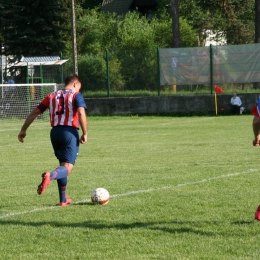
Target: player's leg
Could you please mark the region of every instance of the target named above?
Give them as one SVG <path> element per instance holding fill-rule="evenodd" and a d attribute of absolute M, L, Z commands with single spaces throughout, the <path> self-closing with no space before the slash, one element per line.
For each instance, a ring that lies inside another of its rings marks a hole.
<path fill-rule="evenodd" d="M 59 137 L 61 143 L 58 148 L 56 146 L 55 153 L 60 162 L 60 166 L 50 173 L 51 179 L 57 179 L 59 193 L 60 199 L 60 205 L 65 206 L 71 203 L 73 201 L 67 197 L 66 193 L 67 183 L 67 177 L 71 172 L 73 168 L 78 154 L 79 148 L 79 139 L 78 130 L 74 128 L 68 127 L 62 127 L 62 132 L 59 133 Z"/>
<path fill-rule="evenodd" d="M 67 206 L 67 205 L 72 203 L 72 199 L 66 196 L 66 191 L 67 181 L 68 181 L 66 176 L 65 178 L 59 179 L 57 181 L 59 193 L 60 206 Z"/>
<path fill-rule="evenodd" d="M 50 179 L 52 180 L 57 179 L 61 179 L 67 177 L 71 172 L 75 163 L 79 148 L 79 139 L 78 130 L 74 128 L 70 127 L 54 127 L 51 132 L 51 140 L 54 151 L 56 156 L 60 163 L 60 164 L 61 165 L 51 172 L 50 173 Z"/>
<path fill-rule="evenodd" d="M 50 135 L 53 148 L 55 154 L 57 158 L 60 162 L 60 166 L 54 170 L 50 172 L 46 172 L 42 174 L 42 183 L 38 186 L 37 193 L 41 195 L 50 183 L 53 180 L 66 178 L 71 172 L 75 163 L 79 148 L 79 139 L 78 130 L 74 128 L 70 127 L 54 127 L 51 131 Z"/>
<path fill-rule="evenodd" d="M 61 166 L 57 167 L 56 169 L 51 172 L 50 173 L 50 179 L 51 181 L 57 179 L 61 179 L 66 178 L 69 174 L 69 168 L 65 166 L 67 165 L 62 163 L 61 162 Z"/>
<path fill-rule="evenodd" d="M 255 213 L 255 219 L 259 221 L 260 221 L 260 205 L 259 205 Z"/>
<path fill-rule="evenodd" d="M 50 172 L 44 172 L 42 175 L 42 181 L 38 186 L 37 192 L 40 196 L 41 195 L 50 183 Z"/>
<path fill-rule="evenodd" d="M 59 166 L 54 170 L 50 172 L 44 172 L 42 175 L 42 181 L 40 185 L 38 187 L 37 192 L 40 196 L 42 194 L 49 185 L 52 180 L 61 179 L 66 179 L 69 173 L 69 169 L 68 171 L 69 167 L 71 172 L 71 167 L 61 166 Z"/>
<path fill-rule="evenodd" d="M 254 116 L 252 125 L 254 137 L 253 144 L 255 146 L 260 146 L 260 117 Z"/>
<path fill-rule="evenodd" d="M 67 205 L 72 203 L 72 199 L 68 197 L 67 198 L 66 191 L 68 178 L 67 177 L 71 172 L 73 168 L 74 165 L 69 163 L 63 162 L 60 164 L 62 165 L 53 171 L 57 172 L 59 168 L 63 169 L 66 168 L 66 172 L 65 170 L 62 172 L 58 172 L 57 176 L 55 177 L 57 180 L 60 203 L 60 206 L 67 206 Z M 53 176 L 55 176 L 54 174 Z"/>
<path fill-rule="evenodd" d="M 42 175 L 42 181 L 38 186 L 37 192 L 40 196 L 42 194 L 49 185 L 52 179 L 54 178 L 51 178 L 51 173 L 49 172 L 44 172 Z M 59 134 L 60 130 L 58 128 L 54 127 L 54 129 L 53 127 L 50 134 L 51 140 L 52 145 L 53 147 L 55 155 L 56 153 L 56 149 L 57 151 L 60 147 Z"/>
<path fill-rule="evenodd" d="M 76 129 L 69 129 L 68 131 L 64 133 L 64 137 L 66 140 L 66 147 L 63 147 L 61 154 L 63 154 L 59 156 L 60 162 L 60 167 L 58 168 L 67 169 L 67 173 L 66 177 L 64 177 L 65 173 L 65 169 L 62 174 L 60 171 L 56 177 L 58 184 L 59 193 L 60 199 L 60 206 L 67 206 L 67 205 L 72 203 L 72 200 L 66 195 L 67 181 L 67 177 L 72 171 L 78 154 L 79 148 L 79 139 L 78 130 Z"/>

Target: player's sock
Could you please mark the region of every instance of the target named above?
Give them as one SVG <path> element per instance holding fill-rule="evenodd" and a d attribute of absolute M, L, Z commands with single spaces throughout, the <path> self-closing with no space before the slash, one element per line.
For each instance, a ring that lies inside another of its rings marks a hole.
<path fill-rule="evenodd" d="M 59 193 L 60 202 L 66 202 L 66 191 L 67 181 L 67 177 L 64 178 L 60 179 L 57 180 L 57 181 Z"/>
<path fill-rule="evenodd" d="M 66 178 L 68 174 L 68 170 L 67 167 L 63 166 L 58 166 L 60 167 L 57 167 L 54 171 L 50 172 L 50 180 L 61 179 L 65 178 L 65 176 Z"/>

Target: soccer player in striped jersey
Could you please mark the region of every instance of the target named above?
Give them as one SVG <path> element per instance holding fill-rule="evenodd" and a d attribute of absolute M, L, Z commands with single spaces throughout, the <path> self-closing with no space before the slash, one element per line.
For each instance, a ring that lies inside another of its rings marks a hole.
<path fill-rule="evenodd" d="M 18 135 L 18 140 L 23 143 L 25 138 L 27 129 L 36 118 L 47 109 L 49 109 L 50 120 L 52 129 L 51 128 L 50 136 L 53 149 L 56 156 L 59 161 L 59 166 L 54 170 L 49 172 L 47 171 L 42 174 L 42 181 L 38 187 L 37 192 L 40 196 L 43 193 L 52 180 L 57 180 L 60 200 L 60 206 L 65 206 L 72 203 L 71 198 L 67 197 L 66 193 L 67 181 L 67 177 L 71 172 L 74 166 L 79 149 L 79 143 L 83 144 L 87 142 L 87 116 L 86 111 L 87 107 L 83 97 L 80 93 L 82 83 L 77 74 L 70 74 L 65 80 L 65 85 L 64 89 L 49 93 L 42 101 L 27 117 Z M 79 133 L 79 128 L 81 128 L 82 134 L 80 137 Z"/>

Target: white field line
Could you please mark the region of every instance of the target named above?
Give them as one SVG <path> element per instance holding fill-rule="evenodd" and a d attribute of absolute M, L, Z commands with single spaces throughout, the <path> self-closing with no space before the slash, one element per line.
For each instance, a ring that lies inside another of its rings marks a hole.
<path fill-rule="evenodd" d="M 120 194 L 111 195 L 110 197 L 113 198 L 128 196 L 136 194 L 153 192 L 154 191 L 158 191 L 167 189 L 171 189 L 190 185 L 194 185 L 207 182 L 230 177 L 234 177 L 240 175 L 258 171 L 258 169 L 250 169 L 250 170 L 242 172 L 233 173 L 233 174 L 222 175 L 210 178 L 200 180 L 192 182 L 185 182 L 180 184 L 174 185 L 165 186 L 160 188 L 155 188 L 143 190 L 132 191 Z M 58 209 L 62 207 L 54 206 L 49 206 L 51 207 L 37 208 L 32 210 L 16 212 L 10 213 L 0 216 L 0 219 L 9 218 L 15 216 L 33 213 L 36 212 L 54 209 Z M 77 202 L 72 203 L 74 204 L 79 204 L 86 203 L 92 201 L 89 199 L 81 201 Z"/>

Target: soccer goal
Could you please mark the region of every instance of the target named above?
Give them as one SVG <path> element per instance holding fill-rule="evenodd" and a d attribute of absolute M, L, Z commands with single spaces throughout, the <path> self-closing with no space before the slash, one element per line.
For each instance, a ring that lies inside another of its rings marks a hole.
<path fill-rule="evenodd" d="M 43 84 L 0 84 L 0 119 L 25 119 L 29 114 L 41 101 L 48 93 L 61 89 L 65 85 L 61 84 L 57 84 L 53 83 Z M 49 119 L 48 115 L 48 111 L 37 118 L 43 120 Z"/>

